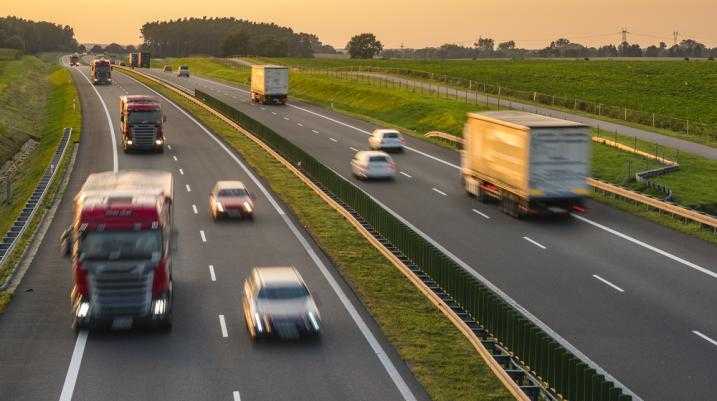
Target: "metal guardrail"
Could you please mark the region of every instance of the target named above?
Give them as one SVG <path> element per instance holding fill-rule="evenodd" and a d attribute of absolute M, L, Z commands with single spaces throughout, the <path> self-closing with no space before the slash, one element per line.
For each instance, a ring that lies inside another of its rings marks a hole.
<path fill-rule="evenodd" d="M 197 98 L 254 134 L 340 202 L 353 214 L 361 219 L 367 228 L 389 248 L 443 299 L 450 305 L 495 354 L 508 368 L 521 366 L 548 386 L 551 392 L 563 398 L 578 401 L 628 401 L 634 399 L 631 392 L 581 355 L 573 353 L 531 318 L 488 285 L 464 269 L 455 261 L 364 192 L 282 136 L 236 109 L 201 91 L 194 91 Z M 524 385 L 526 393 L 537 400 L 536 386 Z M 516 373 L 516 379 L 524 380 L 526 376 Z"/>
<path fill-rule="evenodd" d="M 0 265 L 4 263 L 13 250 L 25 231 L 45 197 L 47 190 L 54 179 L 58 168 L 67 148 L 72 131 L 72 128 L 65 128 L 61 139 L 50 163 L 24 207 L 14 223 L 4 236 L 0 244 Z"/>

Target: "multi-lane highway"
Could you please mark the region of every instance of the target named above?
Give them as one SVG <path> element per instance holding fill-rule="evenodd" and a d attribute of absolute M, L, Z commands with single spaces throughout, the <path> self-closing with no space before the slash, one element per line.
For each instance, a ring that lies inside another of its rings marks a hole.
<path fill-rule="evenodd" d="M 717 352 L 717 318 L 711 309 L 717 300 L 717 248 L 710 244 L 594 202 L 588 202 L 588 212 L 566 221 L 516 220 L 503 214 L 493 205 L 485 205 L 466 196 L 459 179 L 459 154 L 412 138 L 407 138 L 408 151 L 395 157 L 400 172 L 395 182 L 369 183 L 353 181 L 464 263 L 466 268 L 485 277 L 570 343 L 645 400 L 714 399 L 714 358 Z M 285 136 L 346 178 L 352 180 L 349 162 L 354 152 L 367 148 L 367 136 L 375 125 L 302 102 L 292 101 L 286 106 L 261 106 L 252 104 L 245 88 L 232 86 L 198 77 L 182 78 L 156 70 L 144 71 L 191 91 L 199 89 L 228 103 Z"/>
<path fill-rule="evenodd" d="M 288 211 L 239 158 L 189 115 L 163 99 L 168 145 L 164 154 L 123 154 L 119 145 L 118 97 L 127 94 L 153 94 L 148 88 L 120 74 L 115 74 L 113 85 L 94 87 L 87 81 L 88 68 L 81 67 L 71 70 L 81 96 L 84 123 L 75 169 L 54 221 L 7 311 L 0 318 L 0 400 L 89 400 L 424 400 L 429 398 L 335 270 Z M 176 243 L 173 266 L 175 302 L 173 330 L 167 334 L 136 331 L 109 333 L 74 333 L 70 327 L 69 291 L 71 280 L 69 261 L 60 256 L 57 239 L 72 217 L 72 198 L 90 172 L 139 168 L 171 171 L 175 178 L 175 211 Z M 253 266 L 296 266 L 316 296 L 323 319 L 323 336 L 319 342 L 253 344 L 247 334 L 241 308 L 242 281 Z M 241 179 L 257 197 L 254 222 L 213 222 L 208 214 L 208 193 L 218 179 Z"/>

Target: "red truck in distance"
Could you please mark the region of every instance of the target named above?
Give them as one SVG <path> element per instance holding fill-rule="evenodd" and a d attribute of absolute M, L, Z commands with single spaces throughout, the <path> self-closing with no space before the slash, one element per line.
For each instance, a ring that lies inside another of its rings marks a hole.
<path fill-rule="evenodd" d="M 122 133 L 122 139 L 123 149 L 126 153 L 132 150 L 143 150 L 159 152 L 163 152 L 165 140 L 163 125 L 166 120 L 162 113 L 161 106 L 157 100 L 150 96 L 140 95 L 128 95 L 120 97 L 120 125 Z"/>
<path fill-rule="evenodd" d="M 90 66 L 92 79 L 93 84 L 97 85 L 102 84 L 111 84 L 111 65 L 109 60 L 103 59 L 96 59 L 92 61 Z"/>
<path fill-rule="evenodd" d="M 162 329 L 170 329 L 172 321 L 172 271 L 171 267 L 172 231 L 173 179 L 171 173 L 159 171 L 133 171 L 107 172 L 92 174 L 88 177 L 75 199 L 74 219 L 70 231 L 73 283 L 71 294 L 73 325 L 75 329 L 111 328 L 126 329 L 135 326 L 146 326 Z"/>

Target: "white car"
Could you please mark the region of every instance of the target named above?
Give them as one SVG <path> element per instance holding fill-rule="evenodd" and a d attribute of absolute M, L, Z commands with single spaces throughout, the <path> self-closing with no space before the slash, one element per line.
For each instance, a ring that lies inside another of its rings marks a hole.
<path fill-rule="evenodd" d="M 396 171 L 396 164 L 387 153 L 380 151 L 359 151 L 354 156 L 351 162 L 352 172 L 357 178 L 364 179 L 394 179 Z"/>
<path fill-rule="evenodd" d="M 369 148 L 373 150 L 399 151 L 399 152 L 403 151 L 405 141 L 397 130 L 393 129 L 375 129 L 369 138 Z"/>

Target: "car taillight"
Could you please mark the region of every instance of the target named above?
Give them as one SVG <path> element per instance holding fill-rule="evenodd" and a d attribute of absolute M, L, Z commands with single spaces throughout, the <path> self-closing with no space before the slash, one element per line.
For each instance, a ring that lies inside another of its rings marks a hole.
<path fill-rule="evenodd" d="M 87 279 L 87 272 L 82 266 L 80 262 L 76 262 L 74 266 L 74 281 L 76 292 L 85 297 L 89 297 L 89 289 Z"/>
<path fill-rule="evenodd" d="M 161 295 L 168 290 L 169 286 L 169 277 L 166 266 L 166 261 L 162 259 L 157 265 L 155 269 L 153 282 L 153 286 L 152 290 L 155 297 Z"/>

